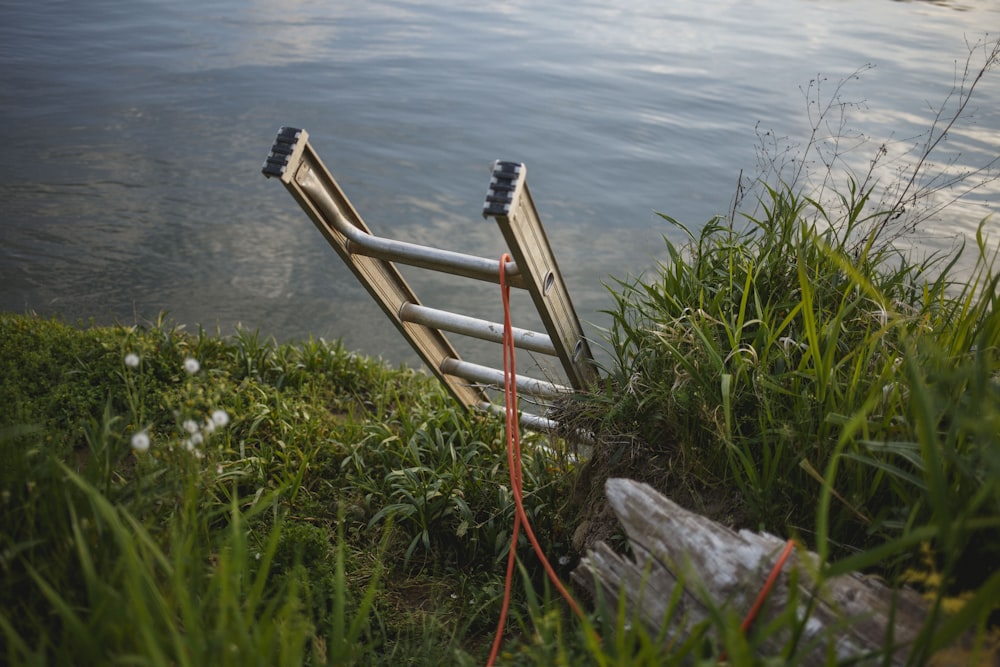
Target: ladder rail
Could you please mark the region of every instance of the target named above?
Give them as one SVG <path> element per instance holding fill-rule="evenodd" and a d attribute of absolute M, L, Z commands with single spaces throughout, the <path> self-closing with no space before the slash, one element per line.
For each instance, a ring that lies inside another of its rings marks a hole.
<path fill-rule="evenodd" d="M 559 359 L 574 389 L 582 390 L 597 380 L 597 372 L 589 345 L 573 307 L 564 281 L 526 182 L 526 165 L 498 160 L 495 164 L 482 213 L 484 217 L 493 217 L 498 225 L 515 262 L 525 278 L 526 287 L 544 324 L 555 345 Z"/>

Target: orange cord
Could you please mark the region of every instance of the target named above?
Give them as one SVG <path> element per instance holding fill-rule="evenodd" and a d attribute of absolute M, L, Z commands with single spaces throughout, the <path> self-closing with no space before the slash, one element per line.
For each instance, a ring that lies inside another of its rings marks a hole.
<path fill-rule="evenodd" d="M 499 275 L 502 297 L 504 317 L 503 347 L 506 432 L 507 452 L 512 494 L 514 498 L 516 509 L 506 571 L 504 591 L 500 617 L 487 665 L 491 667 L 495 664 L 508 616 L 516 556 L 516 547 L 522 526 L 552 583 L 576 614 L 582 618 L 583 613 L 575 601 L 559 580 L 543 551 L 532 529 L 523 505 L 521 450 L 517 404 L 516 371 L 515 351 L 510 310 L 510 290 L 506 280 L 505 265 L 511 258 L 505 252 L 499 261 Z M 761 590 L 741 624 L 741 632 L 747 633 L 774 586 L 795 545 L 791 538 L 786 544 Z M 725 653 L 720 659 L 725 661 Z"/>
<path fill-rule="evenodd" d="M 741 631 L 744 635 L 749 630 L 757 616 L 764 603 L 769 596 L 787 560 L 790 556 L 795 545 L 794 539 L 789 539 L 786 543 L 773 568 L 754 602 L 744 618 L 741 627 Z M 727 658 L 726 651 L 720 655 L 719 664 L 726 662 Z"/>
<path fill-rule="evenodd" d="M 791 554 L 795 544 L 794 539 L 789 539 L 786 543 L 784 548 L 762 588 L 750 609 L 746 615 L 741 626 L 741 632 L 746 633 L 752 625 L 757 615 L 773 588 L 781 572 L 785 563 Z"/>
<path fill-rule="evenodd" d="M 504 315 L 504 328 L 503 337 L 506 433 L 508 461 L 512 493 L 516 509 L 508 558 L 501 614 L 487 665 L 491 666 L 495 663 L 508 615 L 516 555 L 516 547 L 522 527 L 551 581 L 576 614 L 582 618 L 582 611 L 560 581 L 545 555 L 532 529 L 524 508 L 523 500 L 521 450 L 517 404 L 515 349 L 510 311 L 510 290 L 506 280 L 505 265 L 511 258 L 505 253 L 500 260 L 499 273 Z"/>

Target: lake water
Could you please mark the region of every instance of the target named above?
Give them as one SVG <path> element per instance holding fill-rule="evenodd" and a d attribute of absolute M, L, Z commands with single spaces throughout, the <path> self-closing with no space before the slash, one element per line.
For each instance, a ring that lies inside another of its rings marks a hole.
<path fill-rule="evenodd" d="M 860 169 L 886 141 L 889 163 L 903 164 L 960 76 L 971 44 L 998 37 L 1000 5 L 993 0 L 900 3 L 889 0 L 632 0 L 466 3 L 429 1 L 91 0 L 0 1 L 0 128 L 6 152 L 0 168 L 0 309 L 124 323 L 146 322 L 165 310 L 175 322 L 230 333 L 238 322 L 283 340 L 322 336 L 398 364 L 416 358 L 280 184 L 262 177 L 259 169 L 280 125 L 302 127 L 371 229 L 381 235 L 496 258 L 503 250 L 495 224 L 479 215 L 493 159 L 525 162 L 530 186 L 581 319 L 599 326 L 610 301 L 603 282 L 650 269 L 664 254 L 663 235 L 677 236 L 655 213 L 664 212 L 694 228 L 730 208 L 739 177 L 758 174 L 758 138 L 768 132 L 801 146 L 811 130 L 808 100 L 830 101 L 839 82 L 862 70 L 840 90 L 840 101 L 854 103 L 841 133 L 869 137 L 844 158 Z M 938 159 L 943 175 L 983 165 L 1000 156 L 1000 70 L 987 75 Z M 997 209 L 1000 191 L 992 181 L 925 225 L 918 241 L 930 248 L 950 245 Z M 427 304 L 496 319 L 500 311 L 497 289 L 481 283 L 462 289 L 441 277 L 406 274 Z"/>

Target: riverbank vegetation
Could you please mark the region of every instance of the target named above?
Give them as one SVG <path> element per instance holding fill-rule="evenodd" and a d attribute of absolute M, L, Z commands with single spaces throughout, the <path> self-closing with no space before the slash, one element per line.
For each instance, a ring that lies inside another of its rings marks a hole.
<path fill-rule="evenodd" d="M 851 157 L 869 138 L 849 133 L 851 114 L 862 105 L 845 100 L 843 81 L 824 99 L 819 78 L 804 91 L 814 131 L 802 148 L 783 145 L 772 132 L 760 131 L 763 180 L 740 192 L 731 214 L 711 221 L 695 232 L 664 215 L 683 242 L 667 242 L 667 258 L 653 275 L 614 281 L 603 390 L 567 408 L 577 427 L 602 434 L 582 477 L 588 481 L 581 528 L 586 544 L 611 534 L 600 490 L 604 479 L 615 475 L 643 480 L 692 509 L 728 524 L 798 538 L 831 565 L 826 575 L 858 569 L 923 589 L 930 603 L 927 627 L 911 659 L 919 664 L 956 635 L 934 631 L 948 608 L 972 628 L 978 617 L 980 637 L 993 633 L 983 664 L 997 657 L 996 601 L 1000 588 L 1000 321 L 997 221 L 985 217 L 963 245 L 919 254 L 910 242 L 925 220 L 942 216 L 960 195 L 996 184 L 998 156 L 983 166 L 937 171 L 930 160 L 965 112 L 979 80 L 999 61 L 1000 41 L 981 45 L 985 67 L 966 65 L 963 76 L 919 143 L 894 157 L 883 143 L 860 169 Z M 887 165 L 897 175 L 886 182 L 878 177 Z"/>
<path fill-rule="evenodd" d="M 0 652 L 7 664 L 312 665 L 483 664 L 501 611 L 504 567 L 514 515 L 501 417 L 464 411 L 428 375 L 353 354 L 338 344 L 317 340 L 279 344 L 247 329 L 227 338 L 173 326 L 167 318 L 140 326 L 95 327 L 4 313 L 0 317 Z M 666 217 L 685 240 L 666 244 L 667 260 L 651 275 L 614 281 L 601 385 L 565 403 L 560 419 L 593 435 L 586 459 L 556 435 L 524 434 L 525 509 L 564 581 L 583 549 L 597 539 L 621 544 L 601 502 L 605 478 L 624 475 L 645 481 L 687 506 L 724 523 L 794 538 L 822 556 L 821 578 L 856 569 L 921 591 L 929 602 L 926 625 L 911 653 L 913 665 L 941 658 L 958 637 L 966 639 L 960 665 L 997 658 L 1000 584 L 1000 292 L 996 241 L 985 220 L 966 248 L 918 258 L 897 244 L 917 204 L 936 192 L 936 181 L 906 180 L 886 196 L 869 171 L 833 184 L 839 160 L 824 159 L 819 184 L 781 173 L 744 195 L 751 203 L 692 232 Z M 795 664 L 803 658 L 795 631 L 779 656 L 754 653 L 768 626 L 744 636 L 734 613 L 722 613 L 668 649 L 621 611 L 590 600 L 583 619 L 568 614 L 525 542 L 519 550 L 519 576 L 500 664 L 625 665 L 702 664 Z M 916 171 L 950 125 L 935 123 Z M 813 135 L 799 164 L 822 143 Z M 808 621 L 786 613 L 784 622 L 798 627 Z"/>

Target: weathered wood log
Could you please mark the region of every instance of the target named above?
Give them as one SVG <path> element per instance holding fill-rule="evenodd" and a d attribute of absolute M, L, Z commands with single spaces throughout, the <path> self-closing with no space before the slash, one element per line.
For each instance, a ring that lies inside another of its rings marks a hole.
<path fill-rule="evenodd" d="M 635 560 L 621 557 L 602 542 L 589 551 L 573 574 L 574 581 L 596 595 L 599 588 L 605 599 L 616 605 L 621 594 L 632 618 L 639 618 L 654 634 L 664 629 L 668 641 L 687 636 L 690 629 L 709 618 L 710 607 L 735 609 L 741 618 L 751 607 L 786 542 L 772 535 L 742 530 L 737 532 L 678 506 L 646 484 L 625 479 L 609 479 L 606 484 L 608 502 L 625 529 Z M 818 556 L 798 548 L 786 563 L 756 623 L 766 623 L 793 604 L 804 625 L 796 655 L 802 665 L 826 665 L 829 650 L 840 660 L 868 657 L 881 664 L 886 646 L 892 645 L 892 664 L 904 664 L 926 615 L 925 603 L 914 590 L 893 590 L 877 579 L 854 574 L 830 578 L 817 587 Z M 789 640 L 791 634 L 778 632 L 763 641 L 760 650 L 777 656 Z M 670 618 L 665 618 L 676 586 L 683 586 L 679 603 Z"/>

